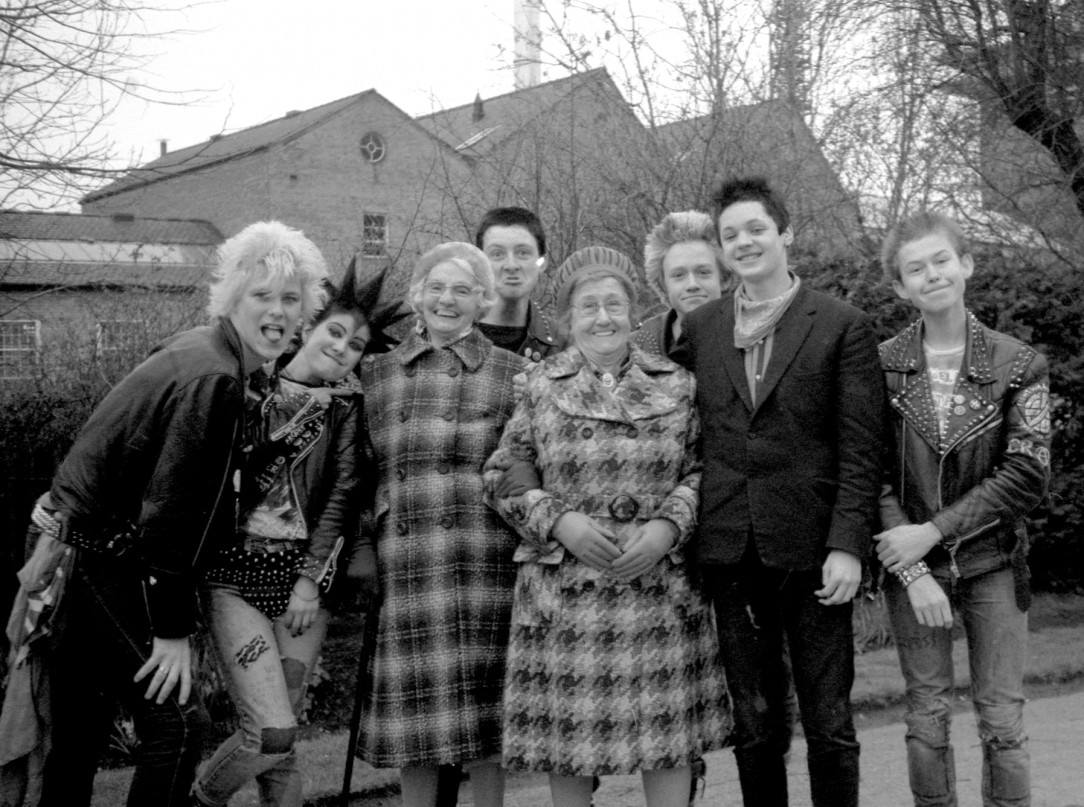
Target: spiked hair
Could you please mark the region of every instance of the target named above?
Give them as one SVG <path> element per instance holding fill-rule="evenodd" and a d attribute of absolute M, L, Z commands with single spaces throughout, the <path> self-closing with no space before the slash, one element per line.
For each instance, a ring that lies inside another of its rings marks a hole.
<path fill-rule="evenodd" d="M 358 286 L 356 258 L 353 258 L 345 271 L 342 283 L 338 288 L 329 282 L 325 284 L 328 295 L 328 303 L 313 318 L 312 325 L 317 325 L 334 314 L 344 314 L 354 317 L 358 322 L 368 324 L 371 332 L 371 337 L 366 347 L 366 354 L 385 352 L 395 346 L 396 340 L 385 332 L 385 328 L 409 315 L 409 311 L 402 308 L 398 302 L 379 304 L 379 298 L 387 272 L 386 268 L 362 285 Z"/>

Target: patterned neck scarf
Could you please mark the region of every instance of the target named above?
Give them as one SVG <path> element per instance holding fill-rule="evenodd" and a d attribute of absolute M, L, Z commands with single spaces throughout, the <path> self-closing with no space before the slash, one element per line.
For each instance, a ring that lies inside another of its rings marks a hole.
<path fill-rule="evenodd" d="M 790 272 L 792 282 L 790 287 L 783 295 L 764 301 L 753 301 L 747 297 L 740 285 L 734 295 L 734 311 L 735 315 L 734 340 L 735 347 L 741 350 L 746 350 L 772 332 L 793 300 L 800 286 L 800 278 Z"/>

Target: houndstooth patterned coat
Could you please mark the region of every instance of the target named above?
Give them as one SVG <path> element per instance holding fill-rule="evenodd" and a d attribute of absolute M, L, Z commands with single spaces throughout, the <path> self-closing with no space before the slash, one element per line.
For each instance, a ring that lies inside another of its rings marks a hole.
<path fill-rule="evenodd" d="M 706 752 L 722 746 L 731 723 L 711 608 L 689 576 L 681 549 L 695 527 L 701 471 L 695 448 L 699 434 L 693 376 L 667 359 L 632 347 L 630 367 L 611 390 L 604 387 L 574 347 L 532 369 L 524 398 L 506 427 L 499 449 L 487 464 L 486 482 L 489 499 L 521 536 L 505 692 L 504 764 L 511 770 L 552 772 L 567 776 L 618 774 L 688 765 Z M 680 533 L 674 548 L 654 568 L 628 583 L 585 566 L 550 535 L 554 524 L 567 510 L 584 513 L 612 531 L 619 550 L 627 547 L 637 526 L 657 517 L 673 521 Z M 500 500 L 492 494 L 505 464 L 514 458 L 532 461 L 541 473 L 543 488 Z"/>
<path fill-rule="evenodd" d="M 376 455 L 379 476 L 372 521 L 383 598 L 363 706 L 359 755 L 376 767 L 429 766 L 473 760 L 499 753 L 501 745 L 501 694 L 515 571 L 512 559 L 516 537 L 482 501 L 482 465 L 495 448 L 514 405 L 512 377 L 523 369 L 523 359 L 495 347 L 476 329 L 452 345 L 439 350 L 414 332 L 392 352 L 365 358 L 361 371 L 369 433 Z"/>

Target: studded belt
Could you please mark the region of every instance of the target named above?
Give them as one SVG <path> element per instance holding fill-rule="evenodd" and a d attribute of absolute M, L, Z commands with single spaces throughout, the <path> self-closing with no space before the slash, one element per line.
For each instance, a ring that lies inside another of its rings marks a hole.
<path fill-rule="evenodd" d="M 75 521 L 67 519 L 60 521 L 60 528 L 57 538 L 60 542 L 78 549 L 119 557 L 131 549 L 137 543 L 133 529 L 121 530 L 96 528 L 88 528 Z"/>

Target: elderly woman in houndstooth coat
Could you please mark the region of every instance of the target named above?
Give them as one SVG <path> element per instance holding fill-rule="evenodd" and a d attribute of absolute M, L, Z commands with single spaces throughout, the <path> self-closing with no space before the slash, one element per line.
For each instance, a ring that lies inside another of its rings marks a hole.
<path fill-rule="evenodd" d="M 502 685 L 514 580 L 515 536 L 482 500 L 482 465 L 495 448 L 514 406 L 512 377 L 522 369 L 524 360 L 491 344 L 475 325 L 495 299 L 493 273 L 483 252 L 468 244 L 448 242 L 423 255 L 414 269 L 408 300 L 419 317 L 418 328 L 392 352 L 364 360 L 360 368 L 368 428 L 379 468 L 372 526 L 378 558 L 378 577 L 383 595 L 362 720 L 359 755 L 375 767 L 401 767 L 403 802 L 408 807 L 432 807 L 437 798 L 438 766 L 463 763 L 470 772 L 476 806 L 497 807 L 503 799 L 503 771 L 500 766 Z"/>
<path fill-rule="evenodd" d="M 554 805 L 587 807 L 594 775 L 642 773 L 647 807 L 685 807 L 690 796 L 690 763 L 723 744 L 730 723 L 711 610 L 689 577 L 681 549 L 695 526 L 700 475 L 694 378 L 673 362 L 629 345 L 635 295 L 629 259 L 611 249 L 590 247 L 573 254 L 557 272 L 559 314 L 569 326 L 572 347 L 532 369 L 523 397 L 486 469 L 489 501 L 519 533 L 518 568 L 505 690 L 504 761 L 510 770 L 549 772 Z M 541 476 L 541 488 L 502 497 L 501 470 L 519 459 L 534 462 Z"/>

